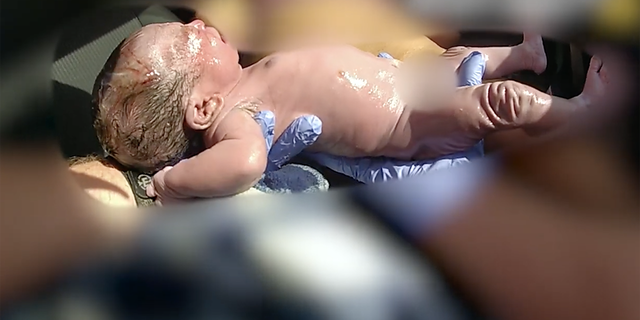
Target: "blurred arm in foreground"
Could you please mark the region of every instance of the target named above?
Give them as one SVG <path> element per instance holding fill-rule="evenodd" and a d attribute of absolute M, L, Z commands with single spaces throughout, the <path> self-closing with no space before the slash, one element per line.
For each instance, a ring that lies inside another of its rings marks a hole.
<path fill-rule="evenodd" d="M 0 236 L 0 282 L 3 286 L 0 290 L 0 304 L 2 305 L 31 292 L 36 292 L 45 283 L 49 283 L 79 264 L 100 254 L 122 235 L 118 217 L 123 217 L 128 213 L 123 210 L 112 210 L 88 197 L 69 173 L 68 169 L 54 144 L 45 145 L 41 144 L 18 147 L 4 144 L 0 159 Z M 92 179 L 87 176 L 82 176 L 87 181 L 110 190 L 115 194 L 122 194 L 107 175 Z"/>

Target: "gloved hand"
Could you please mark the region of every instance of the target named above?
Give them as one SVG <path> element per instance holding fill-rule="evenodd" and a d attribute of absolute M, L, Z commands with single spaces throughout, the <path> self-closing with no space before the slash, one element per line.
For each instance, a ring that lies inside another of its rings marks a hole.
<path fill-rule="evenodd" d="M 474 51 L 464 58 L 461 63 L 458 69 L 458 87 L 469 86 L 473 86 L 482 84 L 482 80 L 484 75 L 486 63 L 486 58 L 480 52 Z"/>
<path fill-rule="evenodd" d="M 293 121 L 274 144 L 273 141 L 274 136 L 275 116 L 271 111 L 261 111 L 255 116 L 255 120 L 261 125 L 268 152 L 268 159 L 266 172 L 274 171 L 279 169 L 287 162 L 306 148 L 314 143 L 320 135 L 322 130 L 322 122 L 316 115 L 308 115 L 302 116 Z"/>

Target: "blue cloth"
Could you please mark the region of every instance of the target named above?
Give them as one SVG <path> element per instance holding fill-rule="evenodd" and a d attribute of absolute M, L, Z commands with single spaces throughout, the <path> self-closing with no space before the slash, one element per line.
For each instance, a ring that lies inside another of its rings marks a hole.
<path fill-rule="evenodd" d="M 316 170 L 308 166 L 296 164 L 285 164 L 281 169 L 266 172 L 258 183 L 253 187 L 258 190 L 267 193 L 305 193 L 323 191 L 327 191 L 329 187 L 328 181 Z"/>
<path fill-rule="evenodd" d="M 309 157 L 325 167 L 353 178 L 364 183 L 375 183 L 395 179 L 399 179 L 424 173 L 430 171 L 454 167 L 484 156 L 483 143 L 480 143 L 466 151 L 430 160 L 420 161 L 400 161 L 384 157 L 372 158 L 345 158 L 322 153 L 304 153 Z M 285 131 L 275 144 L 273 144 L 273 128 L 275 124 L 275 118 L 273 113 L 267 111 L 258 113 L 256 120 L 262 126 L 269 154 L 267 174 L 276 170 L 293 157 L 315 142 L 322 132 L 322 123 L 320 119 L 313 115 L 302 116 L 294 121 Z M 474 51 L 462 61 L 458 69 L 458 86 L 469 86 L 481 84 L 484 73 L 486 63 L 485 59 L 480 52 Z M 384 58 L 394 58 L 387 53 L 382 52 L 378 56 Z"/>

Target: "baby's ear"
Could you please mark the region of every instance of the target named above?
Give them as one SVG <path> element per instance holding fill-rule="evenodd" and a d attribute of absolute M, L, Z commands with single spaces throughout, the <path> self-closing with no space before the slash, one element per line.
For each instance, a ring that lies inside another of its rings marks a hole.
<path fill-rule="evenodd" d="M 224 99 L 220 94 L 215 94 L 211 96 L 203 99 L 190 99 L 187 108 L 185 116 L 185 120 L 190 128 L 197 131 L 205 130 L 211 126 L 214 120 L 214 115 L 224 104 Z"/>

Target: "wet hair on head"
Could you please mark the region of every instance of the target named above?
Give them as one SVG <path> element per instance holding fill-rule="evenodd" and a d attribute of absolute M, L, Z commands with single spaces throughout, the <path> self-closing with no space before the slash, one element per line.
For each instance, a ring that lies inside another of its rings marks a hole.
<path fill-rule="evenodd" d="M 95 81 L 93 92 L 93 116 L 96 133 L 106 156 L 112 157 L 125 167 L 151 174 L 168 165 L 172 165 L 184 158 L 190 143 L 190 132 L 184 127 L 184 112 L 197 76 L 186 67 L 166 68 L 157 71 L 130 52 L 134 49 L 126 47 L 136 41 L 137 33 L 121 43 L 112 53 Z M 123 61 L 131 58 L 135 61 Z M 127 55 L 121 54 L 127 50 Z"/>

